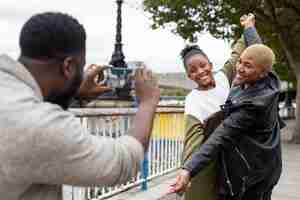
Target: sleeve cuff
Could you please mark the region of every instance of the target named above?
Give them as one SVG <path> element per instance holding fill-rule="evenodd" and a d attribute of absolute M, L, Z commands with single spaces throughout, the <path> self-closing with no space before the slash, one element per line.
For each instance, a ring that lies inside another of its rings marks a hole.
<path fill-rule="evenodd" d="M 253 44 L 262 43 L 260 36 L 259 36 L 255 27 L 248 27 L 250 28 L 246 28 L 243 33 L 246 45 L 247 46 L 249 46 Z"/>
<path fill-rule="evenodd" d="M 194 171 L 188 164 L 188 163 L 184 165 L 180 168 L 188 171 L 189 171 L 191 179 L 192 178 L 195 176 L 196 176 L 197 172 Z"/>

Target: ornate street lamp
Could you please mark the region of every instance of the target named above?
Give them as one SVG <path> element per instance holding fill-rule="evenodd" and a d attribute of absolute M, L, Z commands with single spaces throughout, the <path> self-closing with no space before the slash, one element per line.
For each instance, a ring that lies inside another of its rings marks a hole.
<path fill-rule="evenodd" d="M 112 91 L 98 97 L 97 99 L 108 100 L 121 100 L 132 101 L 133 99 L 131 95 L 130 94 L 132 88 L 132 82 L 130 78 L 129 79 L 130 75 L 133 71 L 127 67 L 127 63 L 124 61 L 125 57 L 122 48 L 123 44 L 122 43 L 122 6 L 123 0 L 116 0 L 117 6 L 117 14 L 116 35 L 116 39 L 114 49 L 114 51 L 111 58 L 111 61 L 108 63 L 113 67 L 109 69 L 109 79 L 106 83 L 114 89 Z"/>
<path fill-rule="evenodd" d="M 115 106 L 119 102 L 121 106 L 128 105 L 124 102 L 131 102 L 127 104 L 132 106 L 133 98 L 130 93 L 131 93 L 133 83 L 131 79 L 129 79 L 130 75 L 134 71 L 132 69 L 128 69 L 127 64 L 124 60 L 125 58 L 122 48 L 122 31 L 121 33 L 122 25 L 122 8 L 123 0 L 116 0 L 117 6 L 117 16 L 116 35 L 116 39 L 113 53 L 111 59 L 109 63 L 111 66 L 107 71 L 107 75 L 104 81 L 108 86 L 112 87 L 113 90 L 97 97 L 91 101 L 87 100 L 89 99 L 79 101 L 78 104 L 74 104 L 74 107 L 79 106 L 98 107 L 98 105 L 103 106 L 101 105 L 107 106 L 111 105 Z"/>
<path fill-rule="evenodd" d="M 122 46 L 122 7 L 123 0 L 117 0 L 116 2 L 118 7 L 117 8 L 117 16 L 116 35 L 116 39 L 114 51 L 111 59 L 110 64 L 115 67 L 126 68 L 127 68 L 127 65 L 125 61 L 124 62 L 125 57 L 123 53 Z"/>

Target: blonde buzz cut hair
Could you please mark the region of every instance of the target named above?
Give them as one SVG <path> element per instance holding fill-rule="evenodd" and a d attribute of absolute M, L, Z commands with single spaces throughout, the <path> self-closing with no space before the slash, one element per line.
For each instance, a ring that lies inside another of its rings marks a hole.
<path fill-rule="evenodd" d="M 272 49 L 267 46 L 263 44 L 253 44 L 245 49 L 242 54 L 244 56 L 246 56 L 252 58 L 256 64 L 263 66 L 267 72 L 271 71 L 273 66 L 275 62 L 275 55 Z"/>

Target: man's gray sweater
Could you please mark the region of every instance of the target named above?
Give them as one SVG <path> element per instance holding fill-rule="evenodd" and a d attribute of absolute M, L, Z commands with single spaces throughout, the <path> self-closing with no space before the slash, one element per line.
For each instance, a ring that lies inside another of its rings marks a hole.
<path fill-rule="evenodd" d="M 24 66 L 5 55 L 0 55 L 0 92 L 1 96 L 0 101 L 0 199 L 11 200 L 58 200 L 62 199 L 62 184 L 67 184 L 81 186 L 90 186 L 94 185 L 103 186 L 127 181 L 132 176 L 136 174 L 143 158 L 143 147 L 136 139 L 130 136 L 125 136 L 115 139 L 94 136 L 88 133 L 82 128 L 79 120 L 71 113 L 54 104 L 44 102 L 39 86 L 31 74 Z"/>

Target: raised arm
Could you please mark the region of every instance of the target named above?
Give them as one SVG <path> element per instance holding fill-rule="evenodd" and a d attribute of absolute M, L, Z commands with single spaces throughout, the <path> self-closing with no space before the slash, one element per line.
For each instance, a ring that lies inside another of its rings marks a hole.
<path fill-rule="evenodd" d="M 152 79 L 151 73 L 146 70 L 138 70 L 136 77 L 136 89 L 140 100 L 140 104 L 134 121 L 133 128 L 129 134 L 116 139 L 91 135 L 81 126 L 80 119 L 75 118 L 70 112 L 64 111 L 58 106 L 42 102 L 38 102 L 34 105 L 28 105 L 27 115 L 31 116 L 24 119 L 22 123 L 29 127 L 28 136 L 23 142 L 24 146 L 19 146 L 18 161 L 28 160 L 26 167 L 23 165 L 17 165 L 16 171 L 24 171 L 23 176 L 19 177 L 21 181 L 40 184 L 66 184 L 82 186 L 107 186 L 114 185 L 118 183 L 124 183 L 137 174 L 144 156 L 144 151 L 147 149 L 151 132 L 153 119 L 155 112 L 156 105 L 159 99 L 159 89 Z M 31 159 L 33 155 L 36 159 Z"/>
<path fill-rule="evenodd" d="M 244 28 L 244 30 L 243 34 L 239 40 L 235 43 L 232 49 L 231 55 L 230 57 L 224 65 L 222 69 L 223 73 L 224 72 L 228 79 L 231 85 L 231 83 L 235 74 L 235 67 L 240 55 L 246 47 L 247 47 L 253 44 L 262 43 L 262 41 L 259 35 L 256 30 L 255 25 L 255 19 L 253 14 L 250 14 L 246 16 L 242 16 L 240 20 L 241 24 Z"/>
<path fill-rule="evenodd" d="M 137 96 L 139 100 L 139 105 L 138 110 L 134 119 L 132 132 L 131 136 L 135 137 L 143 146 L 145 151 L 146 151 L 148 147 L 151 134 L 153 125 L 153 120 L 155 115 L 156 107 L 159 101 L 160 97 L 160 90 L 158 86 L 157 80 L 153 77 L 152 72 L 145 69 L 137 69 L 135 76 L 135 91 Z"/>

